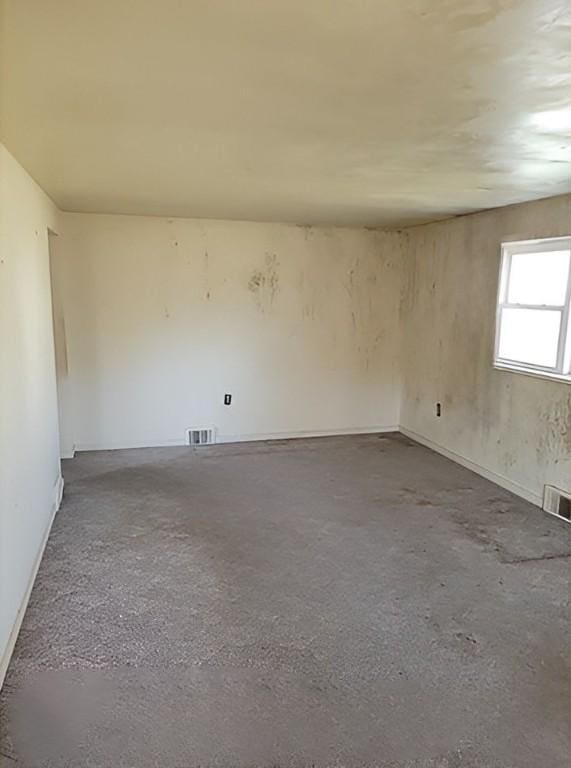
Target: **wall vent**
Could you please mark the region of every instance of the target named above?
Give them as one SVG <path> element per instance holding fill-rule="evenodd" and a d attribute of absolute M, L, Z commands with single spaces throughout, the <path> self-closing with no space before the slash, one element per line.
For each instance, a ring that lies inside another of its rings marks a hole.
<path fill-rule="evenodd" d="M 214 428 L 192 428 L 187 430 L 187 440 L 189 445 L 194 447 L 214 444 L 216 441 L 216 432 Z"/>
<path fill-rule="evenodd" d="M 546 485 L 544 489 L 543 506 L 543 510 L 567 522 L 571 522 L 571 494 L 562 491 L 553 486 Z"/>

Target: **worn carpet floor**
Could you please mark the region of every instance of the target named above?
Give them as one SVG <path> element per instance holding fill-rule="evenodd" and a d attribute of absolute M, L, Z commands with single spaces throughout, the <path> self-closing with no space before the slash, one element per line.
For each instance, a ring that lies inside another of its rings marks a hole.
<path fill-rule="evenodd" d="M 307 766 L 414 768 L 566 768 L 571 764 L 571 629 L 570 606 L 571 528 L 474 474 L 399 435 L 334 438 L 189 449 L 155 449 L 81 454 L 64 465 L 66 486 L 63 506 L 56 518 L 1 698 L 2 766 L 79 766 L 114 768 L 300 768 Z"/>

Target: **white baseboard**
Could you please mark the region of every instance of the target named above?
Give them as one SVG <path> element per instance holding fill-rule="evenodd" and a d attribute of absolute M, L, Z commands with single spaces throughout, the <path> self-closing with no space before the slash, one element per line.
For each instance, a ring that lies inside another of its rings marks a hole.
<path fill-rule="evenodd" d="M 539 494 L 502 475 L 479 464 L 411 430 L 401 426 L 400 431 L 402 434 L 459 464 L 493 482 L 501 487 L 540 507 L 542 506 L 542 496 Z"/>
<path fill-rule="evenodd" d="M 308 430 L 281 432 L 244 434 L 240 435 L 217 435 L 217 442 L 220 444 L 259 441 L 281 440 L 311 438 L 342 436 L 346 436 L 362 434 L 371 434 L 395 432 L 399 431 L 398 426 L 394 425 L 382 426 L 324 430 Z"/>
<path fill-rule="evenodd" d="M 180 438 L 166 439 L 157 438 L 156 440 L 152 439 L 136 441 L 95 443 L 80 443 L 76 444 L 74 454 L 81 452 L 94 451 L 119 450 L 127 450 L 145 448 L 178 447 L 187 445 L 183 437 Z"/>
<path fill-rule="evenodd" d="M 381 426 L 343 428 L 324 430 L 304 430 L 266 433 L 236 434 L 217 434 L 217 443 L 230 443 L 273 440 L 350 435 L 357 434 L 369 434 L 393 432 L 398 432 L 400 428 L 396 425 L 383 425 Z M 75 446 L 75 452 L 111 450 L 187 446 L 184 436 L 170 439 L 151 439 L 144 441 L 108 443 L 80 443 Z"/>
<path fill-rule="evenodd" d="M 60 474 L 54 486 L 50 517 L 38 552 L 34 562 L 26 590 L 18 611 L 15 621 L 6 646 L 3 650 L 0 662 L 0 690 L 3 684 L 8 667 L 17 639 L 22 623 L 36 577 L 55 516 L 60 507 L 63 494 L 64 482 L 63 478 Z"/>

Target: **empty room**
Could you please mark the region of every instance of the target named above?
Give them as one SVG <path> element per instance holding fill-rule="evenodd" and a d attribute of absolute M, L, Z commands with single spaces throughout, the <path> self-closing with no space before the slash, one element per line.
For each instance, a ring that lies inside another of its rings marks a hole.
<path fill-rule="evenodd" d="M 569 768 L 571 758 L 571 6 L 566 0 L 0 0 L 0 767 L 17 768 Z"/>

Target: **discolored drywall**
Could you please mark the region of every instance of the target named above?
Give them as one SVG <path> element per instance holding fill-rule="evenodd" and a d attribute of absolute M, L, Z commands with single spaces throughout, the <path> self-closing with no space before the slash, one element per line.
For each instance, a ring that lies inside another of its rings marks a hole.
<path fill-rule="evenodd" d="M 571 196 L 564 196 L 412 229 L 407 232 L 406 291 L 403 306 L 404 338 L 401 425 L 521 487 L 539 502 L 546 482 L 571 492 L 571 384 L 493 369 L 495 318 L 501 242 L 505 241 L 569 235 L 571 231 Z M 435 417 L 435 402 L 442 403 L 442 417 Z"/>
<path fill-rule="evenodd" d="M 77 448 L 148 446 L 184 442 L 187 427 L 215 426 L 223 440 L 266 436 L 395 428 L 398 423 L 400 330 L 398 312 L 401 284 L 401 238 L 396 234 L 277 225 L 115 216 L 65 214 L 56 259 L 62 290 L 72 391 L 65 407 L 70 410 Z M 222 404 L 225 392 L 234 395 L 230 408 Z"/>

